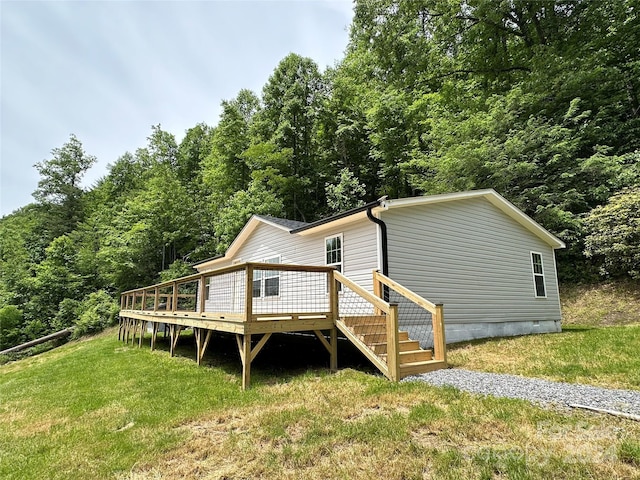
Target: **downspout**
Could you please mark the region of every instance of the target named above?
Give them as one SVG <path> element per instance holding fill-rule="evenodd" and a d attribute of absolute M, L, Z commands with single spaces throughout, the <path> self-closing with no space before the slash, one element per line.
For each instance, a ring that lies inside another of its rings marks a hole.
<path fill-rule="evenodd" d="M 388 276 L 388 246 L 387 227 L 384 221 L 376 217 L 372 213 L 372 208 L 377 205 L 372 205 L 367 208 L 367 215 L 368 219 L 380 227 L 381 239 L 382 267 L 382 271 L 383 275 Z M 389 288 L 384 285 L 383 296 L 385 301 L 389 301 Z M 378 205 L 388 197 L 384 196 L 378 200 Z"/>

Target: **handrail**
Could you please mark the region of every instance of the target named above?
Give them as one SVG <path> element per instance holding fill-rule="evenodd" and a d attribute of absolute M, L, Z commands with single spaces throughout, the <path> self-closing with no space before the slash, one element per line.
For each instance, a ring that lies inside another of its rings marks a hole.
<path fill-rule="evenodd" d="M 388 314 L 391 311 L 390 304 L 379 297 L 373 294 L 348 278 L 338 271 L 334 271 L 334 278 L 343 284 L 383 312 Z"/>
<path fill-rule="evenodd" d="M 182 284 L 198 280 L 203 277 L 208 277 L 236 271 L 244 270 L 250 265 L 253 269 L 262 270 L 296 271 L 301 270 L 308 272 L 328 272 L 336 269 L 334 266 L 314 266 L 286 264 L 265 263 L 257 262 L 245 262 L 230 266 L 194 274 L 143 287 L 136 288 L 121 292 L 121 295 L 130 294 L 146 289 L 148 290 L 152 289 L 172 286 L 175 283 Z"/>
<path fill-rule="evenodd" d="M 444 321 L 443 304 L 431 302 L 403 286 L 376 270 L 373 271 L 374 289 L 377 283 L 385 285 L 416 304 L 428 311 L 432 314 L 432 318 L 434 357 L 436 360 L 443 361 L 446 366 L 447 358 L 447 354 Z M 378 287 L 377 291 L 381 290 Z"/>
<path fill-rule="evenodd" d="M 207 280 L 227 274 L 237 272 L 242 272 L 246 282 L 245 289 L 244 308 L 245 322 L 254 321 L 252 293 L 253 274 L 254 270 L 264 270 L 315 273 L 325 273 L 330 276 L 336 271 L 335 266 L 315 266 L 251 262 L 246 262 L 174 279 L 164 282 L 125 291 L 121 293 L 121 310 L 137 310 L 144 311 L 148 310 L 177 313 L 189 312 L 200 313 L 205 313 L 205 292 Z M 196 299 L 195 306 L 186 310 L 180 310 L 179 299 Z M 181 285 L 197 283 L 196 292 L 189 291 L 182 293 L 178 292 Z M 161 299 L 165 300 L 164 309 L 159 309 Z M 149 308 L 148 303 L 153 298 L 153 309 Z M 164 293 L 159 293 L 161 289 L 166 289 Z M 140 309 L 136 308 L 138 302 Z"/>
<path fill-rule="evenodd" d="M 394 290 L 401 295 L 407 298 L 431 313 L 435 315 L 437 306 L 442 304 L 436 304 L 425 299 L 376 270 L 373 271 L 374 282 L 378 281 Z"/>
<path fill-rule="evenodd" d="M 361 341 L 347 329 L 341 329 L 346 336 L 381 370 L 383 374 L 393 381 L 398 381 L 400 377 L 399 341 L 398 334 L 398 305 L 389 303 L 365 289 L 339 272 L 335 270 L 334 275 L 335 280 L 339 282 L 368 302 L 374 307 L 377 314 L 384 313 L 386 318 L 386 335 L 387 349 L 386 364 L 372 351 L 368 345 Z"/>

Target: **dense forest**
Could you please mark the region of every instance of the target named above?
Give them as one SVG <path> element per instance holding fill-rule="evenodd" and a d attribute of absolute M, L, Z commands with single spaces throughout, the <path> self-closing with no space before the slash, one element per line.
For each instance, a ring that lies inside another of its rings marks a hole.
<path fill-rule="evenodd" d="M 342 61 L 322 72 L 312 59 L 290 54 L 280 61 L 260 93 L 239 89 L 237 97 L 223 101 L 218 125 L 195 124 L 178 144 L 173 134 L 156 124 L 136 152 L 127 152 L 110 164 L 108 174 L 87 190 L 80 187 L 82 178 L 96 160 L 74 135 L 35 166 L 41 177 L 32 203 L 0 219 L 0 349 L 75 324 L 81 333 L 100 328 L 117 309 L 112 299 L 123 290 L 190 273 L 189 263 L 223 252 L 252 214 L 267 214 L 309 222 L 387 194 L 392 198 L 492 187 L 568 244 L 557 256 L 561 282 L 591 281 L 601 276 L 640 278 L 640 5 L 637 0 L 432 0 L 386 1 L 356 1 L 349 43 Z"/>

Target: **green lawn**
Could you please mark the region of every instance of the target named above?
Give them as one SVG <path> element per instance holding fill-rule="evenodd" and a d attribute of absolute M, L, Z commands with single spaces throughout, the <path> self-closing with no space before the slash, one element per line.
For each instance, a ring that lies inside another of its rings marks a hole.
<path fill-rule="evenodd" d="M 437 388 L 419 383 L 394 384 L 375 374 L 349 368 L 330 375 L 324 367 L 326 353 L 308 361 L 301 352 L 313 352 L 312 340 L 276 341 L 258 357 L 252 376 L 253 388 L 245 392 L 240 389 L 239 364 L 233 338 L 215 338 L 203 368 L 195 365 L 192 339 L 186 337 L 177 357 L 170 358 L 163 343 L 158 351 L 122 345 L 114 329 L 98 337 L 70 344 L 37 356 L 0 366 L 0 479 L 59 479 L 298 478 L 360 478 L 364 479 L 483 478 L 545 479 L 550 478 L 640 478 L 640 422 L 582 412 L 561 412 L 539 408 L 522 401 L 479 397 L 448 388 Z M 341 358 L 342 366 L 357 365 L 357 358 Z M 572 332 L 593 339 L 595 329 Z M 611 342 L 615 339 L 605 334 L 600 341 Z M 547 338 L 562 339 L 558 334 Z"/>
<path fill-rule="evenodd" d="M 640 390 L 640 325 L 630 325 L 603 327 L 564 325 L 562 333 L 484 340 L 463 343 L 450 346 L 448 357 L 451 366 L 491 372 L 517 374 L 573 383 L 585 383 L 604 387 Z"/>

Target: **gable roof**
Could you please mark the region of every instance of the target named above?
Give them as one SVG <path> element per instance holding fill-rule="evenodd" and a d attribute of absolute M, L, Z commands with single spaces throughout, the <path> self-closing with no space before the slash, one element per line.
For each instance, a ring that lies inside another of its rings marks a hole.
<path fill-rule="evenodd" d="M 391 200 L 385 200 L 381 202 L 381 208 L 387 210 L 415 205 L 425 205 L 446 202 L 476 198 L 484 198 L 504 213 L 535 235 L 554 248 L 565 248 L 566 244 L 556 237 L 510 202 L 500 195 L 493 189 L 486 189 L 470 191 L 417 197 L 406 198 Z"/>
<path fill-rule="evenodd" d="M 303 222 L 275 217 L 268 215 L 256 215 L 255 217 L 260 220 L 264 221 L 266 223 L 272 224 L 283 227 L 288 230 L 292 230 L 302 228 L 310 224 Z"/>
<path fill-rule="evenodd" d="M 375 201 L 318 221 L 308 223 L 264 215 L 253 215 L 232 243 L 225 254 L 194 264 L 194 267 L 212 264 L 233 257 L 251 234 L 261 223 L 283 230 L 291 234 L 308 235 L 356 221 L 367 216 L 367 211 L 371 210 L 374 214 L 383 211 L 420 205 L 424 205 L 478 198 L 484 198 L 493 205 L 553 248 L 565 248 L 565 243 L 556 237 L 511 203 L 492 189 L 413 197 L 389 200 L 384 197 Z"/>

